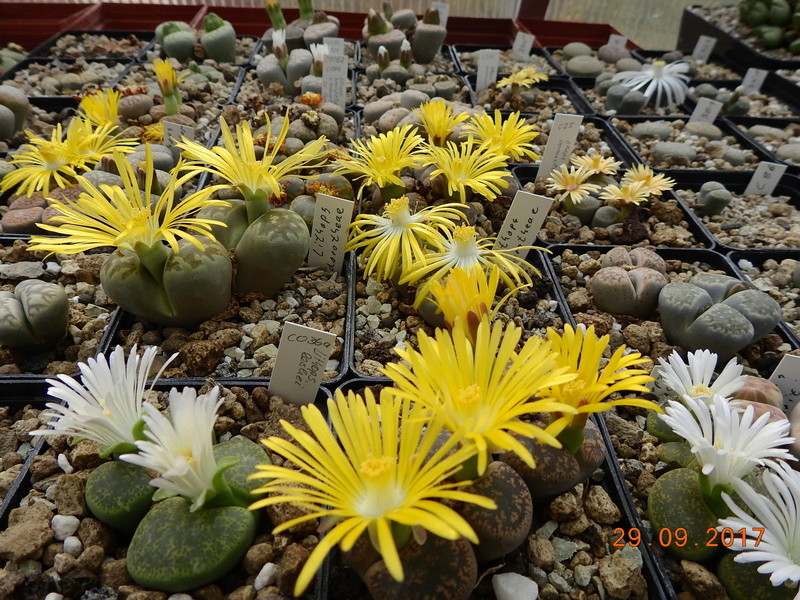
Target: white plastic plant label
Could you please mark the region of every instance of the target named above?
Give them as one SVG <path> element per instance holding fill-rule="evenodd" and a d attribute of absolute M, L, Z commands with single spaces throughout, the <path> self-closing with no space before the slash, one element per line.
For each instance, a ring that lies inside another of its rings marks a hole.
<path fill-rule="evenodd" d="M 723 105 L 721 102 L 704 97 L 698 99 L 697 103 L 689 119 L 689 122 L 703 122 L 712 123 L 717 117 Z"/>
<path fill-rule="evenodd" d="M 278 351 L 269 385 L 269 393 L 280 396 L 286 401 L 298 404 L 309 404 L 314 402 L 331 353 L 335 345 L 336 334 L 319 330 L 285 320 Z"/>
<path fill-rule="evenodd" d="M 340 273 L 344 259 L 344 249 L 347 239 L 347 229 L 351 221 L 354 205 L 353 201 L 323 194 L 316 194 L 316 204 L 311 233 L 311 243 L 307 262 L 309 266 L 321 267 L 336 273 Z"/>
<path fill-rule="evenodd" d="M 743 78 L 740 86 L 745 94 L 753 94 L 759 92 L 769 72 L 765 69 L 749 68 Z"/>
<path fill-rule="evenodd" d="M 800 399 L 800 356 L 786 354 L 781 360 L 770 377 L 769 380 L 778 386 L 783 395 L 783 408 L 788 415 Z"/>
<path fill-rule="evenodd" d="M 768 195 L 772 194 L 787 168 L 787 165 L 763 161 L 759 164 L 750 181 L 744 193 L 746 195 L 751 194 Z"/>
<path fill-rule="evenodd" d="M 345 54 L 345 47 L 343 38 L 333 37 L 323 37 L 323 44 L 328 47 L 329 54 L 336 55 L 340 56 Z"/>
<path fill-rule="evenodd" d="M 449 15 L 450 7 L 449 3 L 445 2 L 431 2 L 430 8 L 438 10 L 440 22 L 440 26 L 446 27 Z"/>
<path fill-rule="evenodd" d="M 710 57 L 717 41 L 717 38 L 705 35 L 700 35 L 692 52 L 692 58 L 694 58 L 697 63 L 704 64 Z"/>
<path fill-rule="evenodd" d="M 483 49 L 478 51 L 477 56 L 477 64 L 476 91 L 480 91 L 487 88 L 490 84 L 496 82 L 499 68 L 499 50 L 495 49 Z"/>
<path fill-rule="evenodd" d="M 516 193 L 496 240 L 494 249 L 504 249 L 513 247 L 534 245 L 536 237 L 553 203 L 553 199 L 521 190 Z M 521 249 L 514 253 L 521 258 L 525 258 L 529 250 Z"/>
<path fill-rule="evenodd" d="M 521 31 L 516 34 L 513 46 L 512 47 L 512 54 L 513 58 L 519 61 L 526 61 L 529 59 L 535 38 L 533 34 L 522 32 Z"/>
<path fill-rule="evenodd" d="M 559 113 L 555 117 L 542 157 L 536 179 L 538 180 L 549 176 L 553 169 L 557 168 L 569 160 L 582 124 L 583 116 Z"/>
<path fill-rule="evenodd" d="M 191 141 L 195 141 L 195 128 L 191 126 L 167 121 L 162 121 L 164 132 L 164 145 L 169 148 L 174 147 L 176 143 L 180 142 L 184 137 Z"/>
<path fill-rule="evenodd" d="M 333 54 L 328 54 L 324 57 L 323 70 L 322 93 L 324 101 L 339 105 L 344 108 L 346 104 L 347 62 L 347 57 L 343 54 L 339 55 Z"/>
<path fill-rule="evenodd" d="M 610 34 L 607 44 L 612 47 L 625 48 L 628 42 L 628 38 L 626 36 L 618 34 Z"/>

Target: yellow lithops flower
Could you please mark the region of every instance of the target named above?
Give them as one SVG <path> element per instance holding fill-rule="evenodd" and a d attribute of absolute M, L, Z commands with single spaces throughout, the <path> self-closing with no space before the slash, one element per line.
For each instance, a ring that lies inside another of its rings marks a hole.
<path fill-rule="evenodd" d="M 533 336 L 517 351 L 523 330 L 511 323 L 505 326 L 497 321 L 492 326 L 485 316 L 478 326 L 474 344 L 464 322 L 459 319 L 451 332 L 439 329 L 433 339 L 420 330 L 418 334 L 418 350 L 396 350 L 403 362 L 388 364 L 383 371 L 395 384 L 386 392 L 393 397 L 411 401 L 427 410 L 432 419 L 444 416 L 447 430 L 464 432 L 463 445 L 477 450 L 477 475 L 484 473 L 492 452 L 507 450 L 514 452 L 530 466 L 534 466 L 533 456 L 514 435 L 533 439 L 557 447 L 561 445 L 549 432 L 519 418 L 525 415 L 540 412 L 560 411 L 572 414 L 576 411 L 571 407 L 551 400 L 543 390 L 567 384 L 576 376 L 566 373 L 567 369 L 556 364 L 549 342 Z"/>
<path fill-rule="evenodd" d="M 113 89 L 107 89 L 86 96 L 81 100 L 78 109 L 79 113 L 83 116 L 84 120 L 88 121 L 95 126 L 111 125 L 115 127 L 119 126 L 119 118 L 118 107 L 121 93 Z"/>
<path fill-rule="evenodd" d="M 531 66 L 522 69 L 498 81 L 497 88 L 508 86 L 521 87 L 530 87 L 537 83 L 549 80 L 549 75 L 538 71 L 535 67 Z"/>
<path fill-rule="evenodd" d="M 651 168 L 642 164 L 637 164 L 627 170 L 621 181 L 621 185 L 628 185 L 639 182 L 643 183 L 642 192 L 647 196 L 660 196 L 665 191 L 671 190 L 675 184 L 675 180 L 663 174 L 655 174 Z"/>
<path fill-rule="evenodd" d="M 485 144 L 479 144 L 470 136 L 466 142 L 459 144 L 448 141 L 446 147 L 427 145 L 426 160 L 437 167 L 429 174 L 431 179 L 441 175 L 445 179 L 448 192 L 453 199 L 459 198 L 462 203 L 467 203 L 467 190 L 482 196 L 491 202 L 509 186 L 506 180 L 510 175 L 505 156 L 499 153 L 496 148 Z"/>
<path fill-rule="evenodd" d="M 574 204 L 578 204 L 585 198 L 599 190 L 600 186 L 587 181 L 592 174 L 591 172 L 582 167 L 574 167 L 570 168 L 562 164 L 560 167 L 552 171 L 550 176 L 547 180 L 547 188 L 556 192 L 559 200 L 568 202 Z"/>
<path fill-rule="evenodd" d="M 519 162 L 523 157 L 533 161 L 540 157 L 533 151 L 531 142 L 540 134 L 533 125 L 529 125 L 519 112 L 512 113 L 504 120 L 500 111 L 495 109 L 494 118 L 487 114 L 474 115 L 464 126 L 464 131 L 474 136 L 479 142 L 487 145 L 506 157 L 511 162 Z"/>
<path fill-rule="evenodd" d="M 320 518 L 329 529 L 311 553 L 295 583 L 294 595 L 302 594 L 332 548 L 338 544 L 348 552 L 362 535 L 367 534 L 384 561 L 389 572 L 399 582 L 405 577 L 398 553 L 398 539 L 409 540 L 412 528 L 423 528 L 438 536 L 451 540 L 463 537 L 478 544 L 477 536 L 463 517 L 441 502 L 468 502 L 491 510 L 496 507 L 492 500 L 457 489 L 467 483 L 448 481 L 475 452 L 471 447 L 459 447 L 460 434 L 448 436 L 440 446 L 445 415 L 424 420 L 410 402 L 391 399 L 384 390 L 378 403 L 369 389 L 362 398 L 350 392 L 347 396 L 337 389 L 336 398 L 328 401 L 328 412 L 333 431 L 321 411 L 313 405 L 301 407 L 303 418 L 311 433 L 307 433 L 284 421 L 280 422 L 290 439 L 272 437 L 261 441 L 265 446 L 299 468 L 269 464 L 259 465 L 251 478 L 263 478 L 268 482 L 253 492 L 268 496 L 251 504 L 251 510 L 288 501 L 309 510 L 306 514 L 284 522 L 273 530 L 279 533 L 305 522 Z"/>
<path fill-rule="evenodd" d="M 468 119 L 469 115 L 465 112 L 457 113 L 453 113 L 453 105 L 442 99 L 434 99 L 420 105 L 412 112 L 418 116 L 427 135 L 429 143 L 436 146 L 442 146 L 453 131 L 456 126 Z"/>
<path fill-rule="evenodd" d="M 637 205 L 647 201 L 647 196 L 644 191 L 644 182 L 638 181 L 620 186 L 610 185 L 604 188 L 604 190 L 600 195 L 601 199 L 606 200 L 615 205 L 622 206 Z"/>
<path fill-rule="evenodd" d="M 163 124 L 160 120 L 159 122 L 149 125 L 144 126 L 144 130 L 141 136 L 142 143 L 160 144 L 164 141 L 164 129 Z"/>
<path fill-rule="evenodd" d="M 387 281 L 415 265 L 426 260 L 426 248 L 442 249 L 446 239 L 441 231 L 452 229 L 456 220 L 464 216 L 457 204 L 448 204 L 430 207 L 414 213 L 409 210 L 409 199 L 405 196 L 389 201 L 382 216 L 366 214 L 359 214 L 350 226 L 350 239 L 345 247 L 345 251 L 363 249 L 359 259 L 365 266 L 365 275 L 375 274 L 380 281 Z"/>
<path fill-rule="evenodd" d="M 172 96 L 176 91 L 179 84 L 188 77 L 189 73 L 185 71 L 179 75 L 171 63 L 167 60 L 156 58 L 153 62 L 153 71 L 156 75 L 157 83 L 163 97 Z"/>
<path fill-rule="evenodd" d="M 361 188 L 374 184 L 383 191 L 392 187 L 397 188 L 393 191 L 403 192 L 404 186 L 399 174 L 403 169 L 415 167 L 419 164 L 423 139 L 414 131 L 414 127 L 409 124 L 380 135 L 373 136 L 365 142 L 360 140 L 352 140 L 353 151 L 351 155 L 339 158 L 335 163 L 335 174 L 354 175 L 356 179 L 362 181 Z"/>
<path fill-rule="evenodd" d="M 616 161 L 611 157 L 604 158 L 602 155 L 596 153 L 582 156 L 573 156 L 570 162 L 573 166 L 584 169 L 592 175 L 606 174 L 613 175 L 617 173 L 618 167 L 622 164 L 621 161 Z"/>

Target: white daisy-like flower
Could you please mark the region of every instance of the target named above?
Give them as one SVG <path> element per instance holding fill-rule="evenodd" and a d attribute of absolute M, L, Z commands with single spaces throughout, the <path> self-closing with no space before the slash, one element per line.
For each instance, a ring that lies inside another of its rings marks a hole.
<path fill-rule="evenodd" d="M 661 418 L 679 435 L 689 443 L 704 476 L 708 477 L 709 489 L 728 486 L 741 479 L 758 466 L 774 466 L 774 459 L 794 460 L 786 447 L 794 442 L 794 438 L 788 436 L 790 425 L 788 420 L 769 422 L 770 414 L 764 414 L 754 420 L 754 408 L 750 406 L 743 410 L 732 405 L 726 398 L 714 394 L 711 403 L 685 395 L 682 402 L 670 401 Z"/>
<path fill-rule="evenodd" d="M 135 441 L 134 429 L 138 426 L 143 415 L 143 402 L 147 376 L 153 364 L 157 350 L 156 346 L 147 348 L 141 357 L 137 353 L 137 346 L 134 345 L 126 362 L 123 346 L 117 346 L 108 360 L 103 354 L 79 364 L 82 384 L 66 374 L 57 375 L 58 379 L 48 379 L 48 395 L 67 404 L 47 403 L 49 410 L 42 416 L 54 418 L 46 424 L 48 428 L 34 431 L 30 435 L 65 435 L 92 440 L 100 444 L 103 456 L 119 451 L 133 451 Z M 154 378 L 158 379 L 169 362 L 175 358 L 176 354 L 166 361 Z"/>
<path fill-rule="evenodd" d="M 641 91 L 649 103 L 655 94 L 654 107 L 671 107 L 683 103 L 687 95 L 689 76 L 686 74 L 690 68 L 688 63 L 679 61 L 667 64 L 663 61 L 656 61 L 651 64 L 643 64 L 641 71 L 623 71 L 613 75 L 613 80 L 632 89 Z M 666 102 L 662 104 L 662 97 Z"/>
<path fill-rule="evenodd" d="M 756 492 L 744 481 L 734 481 L 734 488 L 744 506 L 748 508 L 752 515 L 740 508 L 726 493 L 722 495 L 734 516 L 720 520 L 718 529 L 731 528 L 735 532 L 746 529 L 746 537 L 744 545 L 741 536 L 736 535 L 730 549 L 740 553 L 733 559 L 740 563 L 762 563 L 757 569 L 759 573 L 768 574 L 771 584 L 776 587 L 789 583 L 795 588 L 800 581 L 800 474 L 792 469 L 787 463 L 779 463 L 774 469 L 764 473 L 763 480 L 769 495 L 765 496 Z M 800 589 L 794 599 L 800 600 Z"/>
<path fill-rule="evenodd" d="M 743 366 L 738 364 L 735 358 L 730 360 L 716 379 L 711 383 L 718 356 L 706 349 L 688 353 L 688 365 L 684 363 L 679 354 L 673 351 L 666 362 L 663 358 L 659 358 L 659 374 L 662 381 L 680 397 L 687 395 L 694 398 L 709 401 L 713 395 L 731 397 L 740 390 L 747 378 L 743 373 Z"/>
<path fill-rule="evenodd" d="M 180 495 L 192 501 L 190 512 L 203 506 L 214 487 L 213 479 L 218 470 L 218 465 L 213 454 L 213 429 L 216 418 L 216 412 L 222 401 L 219 397 L 219 391 L 216 387 L 208 393 L 198 396 L 193 388 L 186 388 L 181 392 L 174 388 L 169 393 L 169 419 L 150 404 L 144 406 L 144 434 L 149 440 L 136 442 L 139 454 L 122 454 L 121 460 L 158 472 L 160 476 L 152 480 L 150 484 L 163 490 L 170 495 Z"/>
<path fill-rule="evenodd" d="M 281 47 L 285 45 L 286 35 L 286 29 L 273 29 L 272 35 L 272 39 L 273 47 Z"/>

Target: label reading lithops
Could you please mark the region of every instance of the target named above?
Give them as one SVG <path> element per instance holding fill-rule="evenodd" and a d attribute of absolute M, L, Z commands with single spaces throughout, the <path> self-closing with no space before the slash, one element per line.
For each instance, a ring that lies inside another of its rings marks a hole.
<path fill-rule="evenodd" d="M 788 166 L 770 162 L 761 162 L 754 173 L 744 193 L 746 195 L 751 194 L 768 195 L 772 194 Z"/>
<path fill-rule="evenodd" d="M 443 2 L 431 2 L 430 8 L 438 10 L 440 21 L 440 26 L 446 27 L 449 15 L 450 7 L 449 3 Z"/>
<path fill-rule="evenodd" d="M 516 194 L 506 216 L 496 240 L 494 249 L 502 249 L 534 245 L 537 234 L 549 212 L 554 199 L 520 190 Z M 519 257 L 524 258 L 530 250 L 521 249 L 515 252 Z"/>
<path fill-rule="evenodd" d="M 512 50 L 512 56 L 519 61 L 527 61 L 531 53 L 535 37 L 533 34 L 522 32 L 521 31 L 516 34 Z"/>
<path fill-rule="evenodd" d="M 351 221 L 353 210 L 353 201 L 318 193 L 316 197 L 315 210 L 311 233 L 311 241 L 308 259 L 309 266 L 322 267 L 335 273 L 340 273 L 344 258 L 344 249 L 347 239 L 347 229 Z"/>
<path fill-rule="evenodd" d="M 743 92 L 747 94 L 753 94 L 759 92 L 768 74 L 768 70 L 755 68 L 749 68 L 743 78 L 740 86 Z"/>
<path fill-rule="evenodd" d="M 626 36 L 618 34 L 610 34 L 607 44 L 608 46 L 615 47 L 623 48 L 627 45 L 628 39 Z"/>
<path fill-rule="evenodd" d="M 712 53 L 717 40 L 715 37 L 704 35 L 700 35 L 692 53 L 692 58 L 694 58 L 697 63 L 702 64 L 708 61 Z"/>
<path fill-rule="evenodd" d="M 328 47 L 329 54 L 336 55 L 345 55 L 345 50 L 344 39 L 336 37 L 323 37 L 323 44 Z"/>
<path fill-rule="evenodd" d="M 334 334 L 287 321 L 285 321 L 269 386 L 269 392 L 295 404 L 308 404 L 314 402 L 331 353 L 337 340 Z"/>
<path fill-rule="evenodd" d="M 499 66 L 499 50 L 495 49 L 482 49 L 477 52 L 477 64 L 476 91 L 480 91 L 487 88 L 489 84 L 497 81 L 497 77 Z"/>
<path fill-rule="evenodd" d="M 703 122 L 712 123 L 718 115 L 723 105 L 721 102 L 704 97 L 699 99 L 689 119 L 689 122 Z"/>
<path fill-rule="evenodd" d="M 324 58 L 323 69 L 322 92 L 323 97 L 326 102 L 330 102 L 344 108 L 346 104 L 347 62 L 347 57 L 343 55 L 327 54 Z"/>
<path fill-rule="evenodd" d="M 180 142 L 184 137 L 191 141 L 195 141 L 195 128 L 191 126 L 181 124 L 167 121 L 162 121 L 164 132 L 164 145 L 170 148 L 174 147 L 176 143 Z"/>
<path fill-rule="evenodd" d="M 536 179 L 538 180 L 549 176 L 553 169 L 557 168 L 568 161 L 574 147 L 584 116 L 558 113 L 555 117 L 542 157 Z"/>
<path fill-rule="evenodd" d="M 776 384 L 783 394 L 783 408 L 788 414 L 800 400 L 800 356 L 785 354 L 769 378 L 772 383 Z"/>

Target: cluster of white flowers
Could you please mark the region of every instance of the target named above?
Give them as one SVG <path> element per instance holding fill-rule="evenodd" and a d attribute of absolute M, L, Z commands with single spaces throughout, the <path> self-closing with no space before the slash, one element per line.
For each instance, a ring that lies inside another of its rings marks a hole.
<path fill-rule="evenodd" d="M 746 531 L 746 540 L 736 539 L 731 549 L 739 552 L 734 561 L 742 563 L 761 563 L 757 572 L 769 575 L 773 586 L 800 584 L 800 474 L 785 461 L 794 460 L 787 447 L 796 441 L 789 434 L 790 425 L 788 420 L 770 422 L 770 414 L 763 414 L 755 420 L 753 407 L 740 408 L 729 400 L 741 388 L 746 377 L 742 375 L 742 366 L 731 360 L 712 384 L 710 383 L 718 356 L 706 350 L 688 354 L 688 366 L 675 351 L 667 361 L 660 359 L 661 380 L 682 399 L 668 402 L 662 420 L 686 440 L 711 488 L 733 489 L 748 512 L 739 507 L 729 494 L 722 492 L 721 496 L 734 515 L 719 521 L 719 527 Z M 764 467 L 763 479 L 770 497 L 758 493 L 743 479 L 758 467 Z M 800 589 L 794 599 L 800 600 Z"/>

